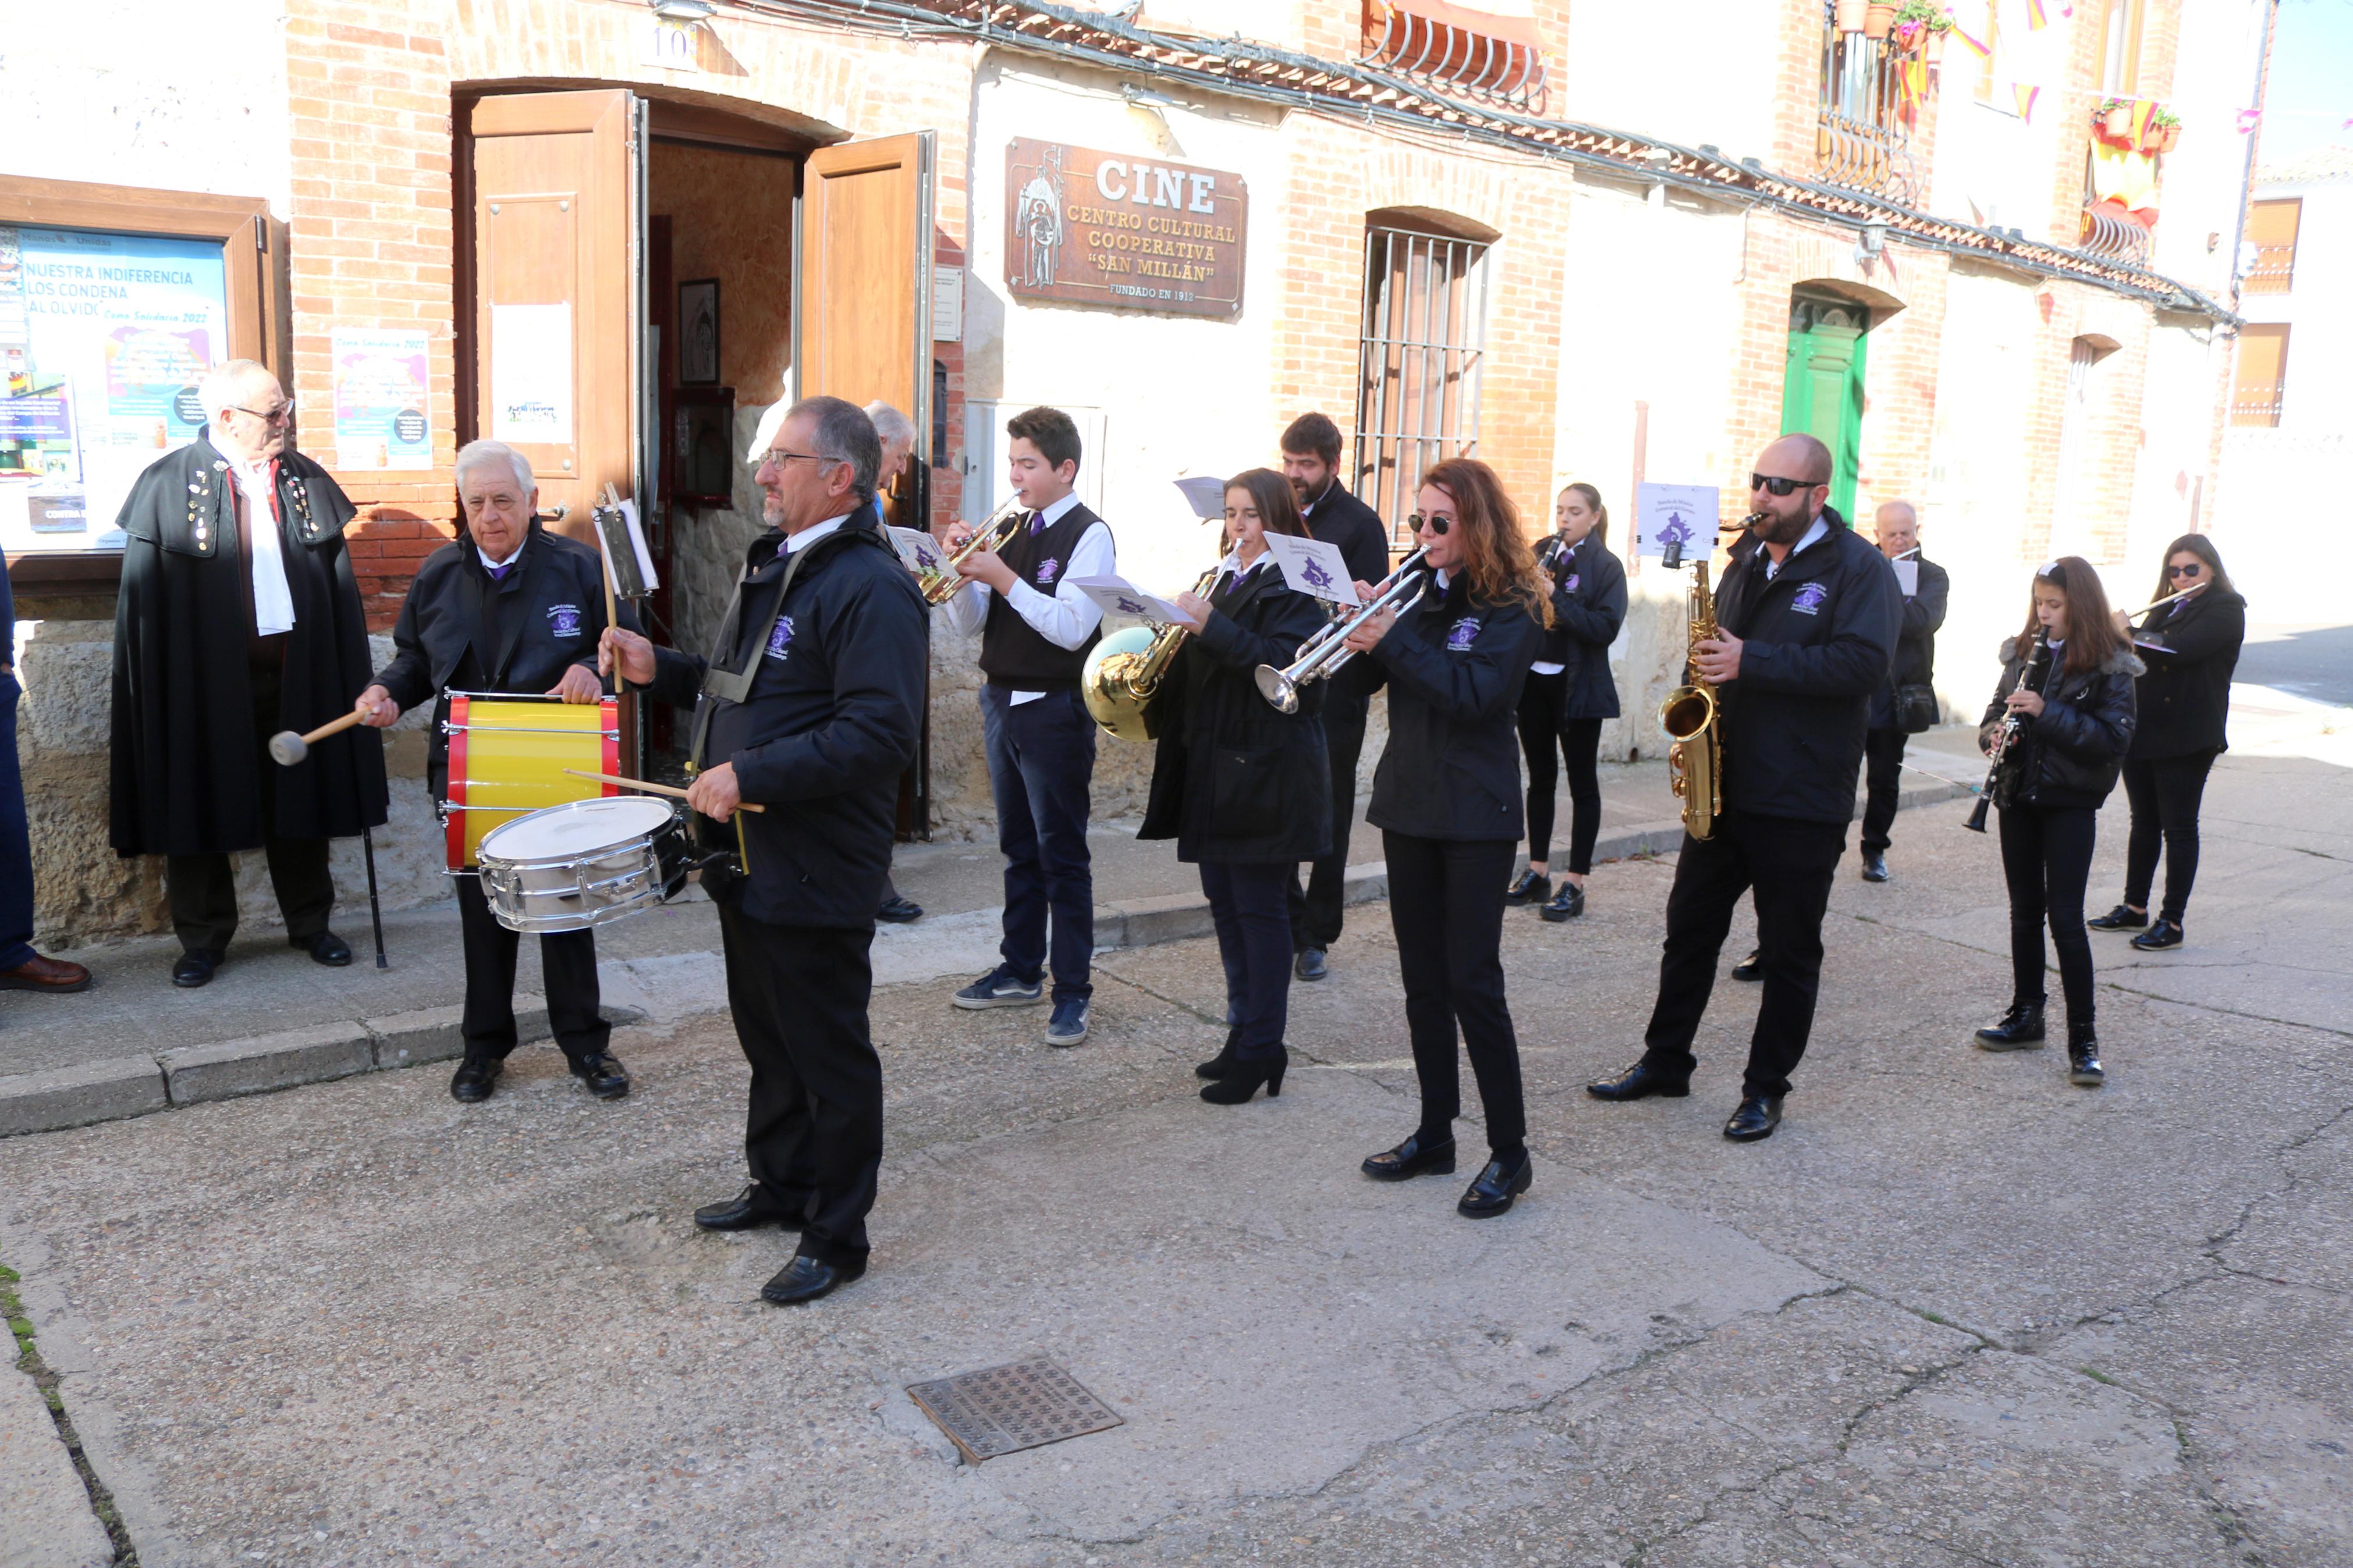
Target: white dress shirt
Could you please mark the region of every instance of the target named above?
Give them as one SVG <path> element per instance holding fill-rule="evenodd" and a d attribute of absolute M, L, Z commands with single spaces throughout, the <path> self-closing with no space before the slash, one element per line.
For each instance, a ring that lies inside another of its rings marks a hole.
<path fill-rule="evenodd" d="M 477 553 L 486 570 L 491 573 L 495 578 L 497 574 L 514 564 L 519 558 L 528 542 L 527 530 L 522 543 L 519 543 L 514 552 L 501 561 L 494 561 L 477 544 Z"/>
<path fill-rule="evenodd" d="M 1109 526 L 1099 520 L 1084 531 L 1057 578 L 1053 593 L 1049 595 L 1018 577 L 1004 598 L 1010 608 L 1049 642 L 1066 649 L 1076 649 L 1096 630 L 1103 615 L 1100 606 L 1071 584 L 1075 579 L 1108 576 L 1116 572 L 1114 545 Z M 976 578 L 955 594 L 943 607 L 947 623 L 958 632 L 972 633 L 985 626 L 991 587 Z M 1049 505 L 1039 513 L 1039 527 L 1052 526 L 1081 503 L 1074 492 Z M 1008 705 L 1018 706 L 1049 694 L 1037 691 L 1009 693 Z"/>
<path fill-rule="evenodd" d="M 812 544 L 835 531 L 847 521 L 852 514 L 844 513 L 796 533 L 786 535 L 782 547 L 782 552 L 788 555 Z"/>
<path fill-rule="evenodd" d="M 1767 582 L 1774 580 L 1788 560 L 1828 536 L 1831 525 L 1818 515 L 1810 528 L 1786 557 L 1779 561 L 1773 560 L 1767 551 L 1765 569 Z"/>
<path fill-rule="evenodd" d="M 244 508 L 251 550 L 250 564 L 257 633 L 264 637 L 291 631 L 296 618 L 283 559 L 283 549 L 274 501 L 269 461 L 259 458 L 247 460 L 223 450 L 233 481 L 232 503 Z"/>

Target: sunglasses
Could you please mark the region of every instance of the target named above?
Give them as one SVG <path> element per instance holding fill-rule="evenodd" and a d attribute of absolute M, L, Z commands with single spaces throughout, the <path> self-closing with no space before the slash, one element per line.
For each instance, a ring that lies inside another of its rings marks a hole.
<path fill-rule="evenodd" d="M 2168 565 L 2167 570 L 2168 577 L 2197 578 L 2201 574 L 2202 567 L 2199 563 L 2184 565 Z"/>
<path fill-rule="evenodd" d="M 1436 535 L 1444 535 L 1449 531 L 1451 521 L 1442 516 L 1431 516 L 1417 511 L 1409 514 L 1406 520 L 1411 531 L 1419 532 L 1426 530 Z"/>
<path fill-rule="evenodd" d="M 1750 489 L 1765 489 L 1776 497 L 1786 497 L 1800 489 L 1814 488 L 1813 483 L 1800 479 L 1768 476 L 1752 472 L 1750 479 Z"/>

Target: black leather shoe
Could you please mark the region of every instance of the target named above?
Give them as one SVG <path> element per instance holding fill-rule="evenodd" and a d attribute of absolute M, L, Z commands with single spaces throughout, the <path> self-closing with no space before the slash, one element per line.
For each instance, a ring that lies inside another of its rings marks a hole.
<path fill-rule="evenodd" d="M 1733 967 L 1729 973 L 1734 980 L 1744 982 L 1761 982 L 1760 951 L 1752 949 L 1748 954 Z"/>
<path fill-rule="evenodd" d="M 799 1230 L 805 1222 L 802 1211 L 776 1206 L 757 1182 L 749 1184 L 733 1198 L 701 1206 L 693 1212 L 693 1224 L 702 1230 L 716 1232 L 734 1232 L 772 1225 L 791 1230 Z"/>
<path fill-rule="evenodd" d="M 1749 1095 L 1744 1098 L 1723 1129 L 1725 1138 L 1738 1142 L 1753 1142 L 1770 1137 L 1782 1120 L 1782 1100 L 1780 1097 Z"/>
<path fill-rule="evenodd" d="M 1295 956 L 1294 972 L 1296 978 L 1303 982 L 1314 982 L 1324 980 L 1328 973 L 1325 950 L 1320 947 L 1310 947 L 1300 951 Z"/>
<path fill-rule="evenodd" d="M 1550 891 L 1549 875 L 1525 870 L 1506 888 L 1505 905 L 1512 907 L 1544 903 Z"/>
<path fill-rule="evenodd" d="M 185 988 L 201 987 L 208 983 L 221 963 L 223 955 L 212 950 L 195 948 L 185 950 L 175 963 L 172 973 L 172 983 L 176 986 Z"/>
<path fill-rule="evenodd" d="M 2147 930 L 2131 939 L 2130 945 L 2136 950 L 2147 952 L 2165 951 L 2181 946 L 2185 939 L 2182 925 L 2173 921 L 2159 919 Z"/>
<path fill-rule="evenodd" d="M 480 1103 L 492 1096 L 496 1082 L 503 1068 L 503 1059 L 470 1057 L 461 1061 L 450 1082 L 449 1090 L 454 1100 L 464 1104 Z"/>
<path fill-rule="evenodd" d="M 305 937 L 288 937 L 290 946 L 308 952 L 314 962 L 326 966 L 340 967 L 349 965 L 353 959 L 352 950 L 344 941 L 331 931 L 322 931 Z"/>
<path fill-rule="evenodd" d="M 1677 1076 L 1653 1064 L 1646 1058 L 1630 1066 L 1617 1078 L 1588 1083 L 1586 1089 L 1592 1098 L 1614 1101 L 1636 1100 L 1651 1095 L 1676 1099 L 1689 1096 L 1689 1074 Z"/>
<path fill-rule="evenodd" d="M 1556 894 L 1541 907 L 1539 913 L 1544 921 L 1558 923 L 1582 915 L 1585 908 L 1585 893 L 1581 885 L 1564 881 Z"/>
<path fill-rule="evenodd" d="M 2085 924 L 2088 930 L 2107 931 L 2141 931 L 2149 925 L 2149 918 L 2146 910 L 2136 912 L 2128 907 L 2120 903 L 2105 915 L 2086 920 Z"/>
<path fill-rule="evenodd" d="M 1515 1168 L 1508 1168 L 1500 1161 L 1491 1161 L 1458 1201 L 1458 1212 L 1465 1217 L 1481 1218 L 1498 1216 L 1511 1208 L 1516 1196 L 1528 1191 L 1532 1183 L 1533 1157 L 1524 1150 Z"/>
<path fill-rule="evenodd" d="M 1232 1070 L 1239 1059 L 1238 1049 L 1239 1027 L 1230 1026 L 1225 1042 L 1218 1056 L 1196 1065 L 1195 1072 L 1198 1077 L 1207 1079 L 1221 1079 Z"/>
<path fill-rule="evenodd" d="M 1884 883 L 1891 879 L 1883 853 L 1865 851 L 1862 858 L 1862 879 L 1867 882 Z"/>
<path fill-rule="evenodd" d="M 1976 1031 L 1975 1040 L 1979 1048 L 1993 1051 L 2040 1048 L 2045 1040 L 2044 1005 L 2039 1002 L 2031 1004 L 2014 1003 L 2000 1022 Z"/>
<path fill-rule="evenodd" d="M 584 1057 L 569 1064 L 572 1074 L 582 1080 L 592 1095 L 600 1100 L 612 1100 L 624 1097 L 630 1091 L 631 1079 L 618 1059 L 605 1052 Z"/>
<path fill-rule="evenodd" d="M 761 1289 L 761 1300 L 782 1306 L 813 1301 L 861 1277 L 868 1268 L 865 1257 L 830 1262 L 798 1254 Z"/>
<path fill-rule="evenodd" d="M 1212 1104 L 1235 1105 L 1248 1101 L 1263 1084 L 1270 1100 L 1280 1096 L 1283 1078 L 1287 1070 L 1287 1050 L 1278 1046 L 1276 1054 L 1267 1058 L 1239 1058 L 1230 1071 L 1204 1087 L 1198 1093 L 1202 1100 Z"/>
<path fill-rule="evenodd" d="M 887 923 L 910 923 L 920 920 L 923 913 L 923 909 L 902 895 L 894 897 L 881 904 L 877 912 L 876 920 Z"/>
<path fill-rule="evenodd" d="M 2071 1083 L 2080 1086 L 2096 1088 L 2105 1085 L 2105 1074 L 2098 1054 L 2098 1047 L 2094 1027 L 2087 1026 L 2079 1026 L 2071 1022 L 2069 1028 L 2069 1077 Z"/>
<path fill-rule="evenodd" d="M 1379 1181 L 1400 1181 L 1427 1174 L 1451 1174 L 1456 1169 L 1456 1143 L 1451 1137 L 1443 1141 L 1423 1143 L 1419 1131 L 1394 1148 L 1365 1159 L 1360 1167 L 1364 1174 Z"/>

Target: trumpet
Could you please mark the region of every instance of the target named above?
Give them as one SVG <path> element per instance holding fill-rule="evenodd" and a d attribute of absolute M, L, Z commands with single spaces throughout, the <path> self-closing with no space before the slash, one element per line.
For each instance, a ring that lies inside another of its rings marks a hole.
<path fill-rule="evenodd" d="M 1103 731 L 1119 739 L 1139 743 L 1157 740 L 1162 723 L 1155 701 L 1162 683 L 1189 628 L 1173 622 L 1155 629 L 1132 626 L 1100 640 L 1090 652 L 1082 669 L 1080 689 L 1084 705 Z M 1222 567 L 1222 562 L 1204 572 L 1192 590 L 1198 595 L 1206 595 Z"/>
<path fill-rule="evenodd" d="M 1402 614 L 1419 603 L 1430 585 L 1430 575 L 1417 568 L 1425 552 L 1419 548 L 1403 559 L 1359 609 L 1329 624 L 1303 645 L 1292 665 L 1281 669 L 1269 665 L 1259 666 L 1253 677 L 1261 693 L 1271 705 L 1285 714 L 1297 712 L 1300 687 L 1329 677 L 1356 656 L 1345 644 L 1345 637 L 1383 609 Z"/>
<path fill-rule="evenodd" d="M 979 552 L 999 551 L 1013 536 L 1023 510 L 1018 494 L 1001 505 L 965 544 L 934 563 L 915 569 L 914 574 L 926 603 L 933 605 L 944 605 L 963 587 L 965 580 L 956 571 L 960 563 Z"/>

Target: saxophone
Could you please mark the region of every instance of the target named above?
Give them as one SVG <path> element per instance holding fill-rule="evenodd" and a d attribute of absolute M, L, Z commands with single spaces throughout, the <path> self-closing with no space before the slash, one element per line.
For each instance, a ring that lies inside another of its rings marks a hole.
<path fill-rule="evenodd" d="M 1700 679 L 1695 661 L 1698 644 L 1717 636 L 1714 595 L 1709 585 L 1709 563 L 1704 558 L 1694 563 L 1694 582 L 1688 596 L 1688 634 L 1684 683 L 1669 693 L 1660 706 L 1657 721 L 1673 742 L 1668 754 L 1672 791 L 1683 804 L 1682 816 L 1687 832 L 1694 839 L 1709 840 L 1722 809 L 1722 765 L 1718 698 L 1715 687 Z"/>

